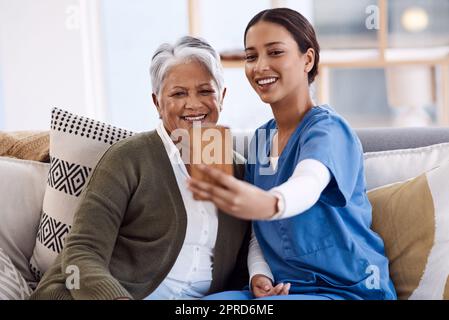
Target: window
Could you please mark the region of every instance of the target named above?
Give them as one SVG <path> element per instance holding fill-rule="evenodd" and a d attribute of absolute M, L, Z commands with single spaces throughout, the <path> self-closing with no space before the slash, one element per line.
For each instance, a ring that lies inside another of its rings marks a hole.
<path fill-rule="evenodd" d="M 152 101 L 149 68 L 152 55 L 158 46 L 164 42 L 173 42 L 178 38 L 188 33 L 187 1 L 174 0 L 158 1 L 136 0 L 131 1 L 121 0 L 101 0 L 101 24 L 103 32 L 105 77 L 106 81 L 107 112 L 107 121 L 115 125 L 137 131 L 146 131 L 154 128 L 159 121 L 157 113 Z"/>

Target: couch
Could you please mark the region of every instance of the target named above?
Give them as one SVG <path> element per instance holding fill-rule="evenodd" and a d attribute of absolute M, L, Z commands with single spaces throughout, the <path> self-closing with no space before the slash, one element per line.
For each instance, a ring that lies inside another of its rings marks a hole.
<path fill-rule="evenodd" d="M 1 203 L 7 204 L 0 207 L 0 247 L 10 258 L 9 262 L 3 259 L 0 252 L 0 278 L 6 274 L 10 275 L 16 272 L 11 283 L 23 288 L 23 282 L 27 282 L 28 288 L 18 294 L 19 289 L 13 292 L 1 293 L 2 282 L 0 280 L 0 299 L 25 299 L 37 282 L 35 275 L 30 270 L 29 261 L 33 253 L 34 241 L 37 235 L 41 218 L 42 205 L 48 173 L 50 167 L 49 163 L 28 160 L 0 157 L 0 181 Z M 368 189 L 374 189 L 401 181 L 406 181 L 438 166 L 445 160 L 449 160 L 449 128 L 369 128 L 356 130 L 361 141 L 365 155 L 366 176 Z M 234 148 L 242 154 L 247 155 L 248 145 L 252 132 L 244 131 L 234 131 Z M 15 178 L 15 172 L 17 166 L 22 167 L 20 171 L 23 176 Z M 19 207 L 27 212 L 17 212 L 11 215 L 11 211 Z M 27 179 L 32 179 L 33 185 L 29 183 Z M 449 256 L 444 256 L 447 261 Z"/>

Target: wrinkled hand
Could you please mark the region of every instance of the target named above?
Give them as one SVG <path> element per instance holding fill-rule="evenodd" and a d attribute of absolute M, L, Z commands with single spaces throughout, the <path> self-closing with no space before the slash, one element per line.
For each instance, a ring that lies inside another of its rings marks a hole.
<path fill-rule="evenodd" d="M 251 278 L 251 286 L 253 294 L 256 298 L 258 298 L 276 295 L 288 295 L 290 287 L 290 283 L 280 283 L 275 286 L 273 286 L 271 279 L 261 274 L 257 274 Z"/>
<path fill-rule="evenodd" d="M 214 168 L 204 165 L 200 165 L 199 169 L 215 183 L 209 183 L 191 178 L 188 182 L 188 188 L 193 192 L 193 196 L 195 200 L 211 201 L 219 208 L 223 211 L 236 217 L 249 220 L 261 220 L 268 219 L 276 213 L 277 207 L 277 198 L 268 192 L 261 189 L 246 182 L 241 181 Z"/>

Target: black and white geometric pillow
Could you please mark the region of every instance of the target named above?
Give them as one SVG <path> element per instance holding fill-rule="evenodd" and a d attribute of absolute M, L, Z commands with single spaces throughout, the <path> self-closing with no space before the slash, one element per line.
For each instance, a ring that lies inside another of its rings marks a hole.
<path fill-rule="evenodd" d="M 71 228 L 74 212 L 79 202 L 79 197 L 88 182 L 93 170 L 103 154 L 111 145 L 134 134 L 130 131 L 112 126 L 86 117 L 80 116 L 58 108 L 53 108 L 51 116 L 50 143 L 50 166 L 40 222 L 35 247 L 30 262 L 30 268 L 38 281 L 63 249 L 65 239 Z"/>
<path fill-rule="evenodd" d="M 7 254 L 0 247 L 0 300 L 23 300 L 27 299 L 31 295 L 31 291 L 26 282 L 21 274 L 16 268 Z"/>

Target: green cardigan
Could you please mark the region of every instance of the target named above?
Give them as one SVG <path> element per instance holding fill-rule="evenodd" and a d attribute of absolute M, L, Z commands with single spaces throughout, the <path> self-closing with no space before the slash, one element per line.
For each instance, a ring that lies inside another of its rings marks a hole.
<path fill-rule="evenodd" d="M 66 240 L 65 247 L 52 266 L 47 271 L 30 299 L 113 299 L 121 297 L 128 297 L 132 299 L 143 299 L 156 289 L 172 268 L 182 247 L 186 231 L 187 217 L 184 205 L 171 164 L 162 142 L 156 131 L 151 131 L 138 134 L 121 141 L 110 147 L 100 160 L 82 196 L 83 198 L 74 216 L 73 227 Z M 212 281 L 209 293 L 242 287 L 248 283 L 246 261 L 250 231 L 250 224 L 218 211 L 218 228 L 216 244 L 214 252 Z M 74 274 L 71 265 L 79 268 L 80 280 L 78 289 L 66 289 L 66 279 Z M 243 166 L 234 164 L 236 176 L 241 179 L 243 175 Z M 235 286 L 229 287 L 232 282 Z"/>

